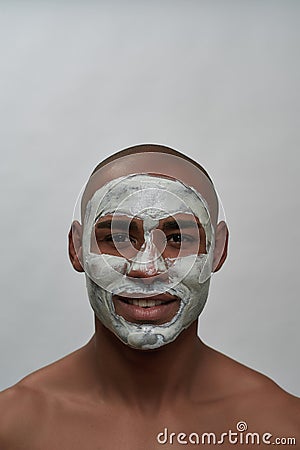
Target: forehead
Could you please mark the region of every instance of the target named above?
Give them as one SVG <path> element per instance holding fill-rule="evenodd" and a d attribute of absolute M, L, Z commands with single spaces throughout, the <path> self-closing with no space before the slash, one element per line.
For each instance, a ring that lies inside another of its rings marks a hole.
<path fill-rule="evenodd" d="M 156 221 L 178 213 L 194 214 L 201 219 L 202 223 L 208 222 L 209 218 L 207 213 L 206 202 L 195 190 L 185 185 L 180 181 L 167 178 L 158 177 L 146 174 L 136 174 L 119 178 L 109 182 L 95 193 L 91 201 L 94 203 L 96 218 L 114 213 L 120 215 L 127 214 L 132 217 L 136 217 L 147 220 L 152 219 Z"/>
<path fill-rule="evenodd" d="M 85 208 L 87 203 L 97 190 L 113 180 L 133 174 L 148 174 L 152 176 L 162 177 L 180 181 L 186 185 L 194 188 L 204 198 L 208 205 L 213 224 L 217 223 L 218 205 L 217 198 L 212 183 L 204 173 L 196 166 L 182 158 L 171 154 L 156 152 L 147 152 L 134 154 L 121 157 L 107 164 L 92 175 L 86 186 L 82 199 L 82 217 L 84 214 Z"/>

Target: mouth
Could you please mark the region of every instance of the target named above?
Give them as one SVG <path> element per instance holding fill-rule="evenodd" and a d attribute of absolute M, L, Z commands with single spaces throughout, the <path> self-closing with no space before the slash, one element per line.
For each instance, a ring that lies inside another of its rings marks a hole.
<path fill-rule="evenodd" d="M 170 300 L 166 300 L 165 298 L 161 299 L 153 298 L 154 297 L 148 298 L 143 298 L 139 299 L 135 298 L 134 299 L 123 297 L 119 297 L 119 300 L 124 302 L 124 303 L 133 305 L 138 306 L 144 308 L 149 308 L 162 305 L 165 305 L 175 301 L 176 299 L 177 298 L 173 298 Z"/>
<path fill-rule="evenodd" d="M 131 298 L 124 293 L 122 296 L 118 295 L 113 296 L 113 301 L 116 313 L 121 316 L 127 321 L 135 323 L 147 323 L 159 325 L 169 322 L 176 314 L 180 305 L 180 299 L 167 293 L 145 298 Z"/>

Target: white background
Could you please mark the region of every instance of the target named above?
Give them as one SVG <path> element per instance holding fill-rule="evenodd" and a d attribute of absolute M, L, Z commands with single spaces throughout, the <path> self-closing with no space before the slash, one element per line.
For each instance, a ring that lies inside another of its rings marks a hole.
<path fill-rule="evenodd" d="M 210 298 L 201 319 L 200 334 L 206 343 L 245 364 L 269 376 L 289 392 L 300 396 L 299 335 L 299 248 L 299 65 L 300 3 L 295 0 L 177 1 L 53 1 L 0 1 L 1 139 L 1 253 L 0 389 L 13 384 L 30 372 L 59 358 L 86 343 L 93 332 L 93 317 L 85 291 L 84 276 L 73 271 L 68 261 L 66 238 L 76 199 L 90 172 L 99 161 L 119 149 L 142 142 L 154 142 L 169 145 L 187 154 L 206 167 L 213 178 L 223 202 L 231 234 L 229 257 L 222 271 L 213 277 Z"/>

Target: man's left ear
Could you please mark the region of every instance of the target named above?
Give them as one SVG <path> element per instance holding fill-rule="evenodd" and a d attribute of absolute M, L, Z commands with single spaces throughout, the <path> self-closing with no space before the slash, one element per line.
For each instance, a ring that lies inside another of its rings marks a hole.
<path fill-rule="evenodd" d="M 229 235 L 229 232 L 226 223 L 222 221 L 218 223 L 216 230 L 215 246 L 213 263 L 212 272 L 216 272 L 220 270 L 226 259 L 227 255 Z"/>

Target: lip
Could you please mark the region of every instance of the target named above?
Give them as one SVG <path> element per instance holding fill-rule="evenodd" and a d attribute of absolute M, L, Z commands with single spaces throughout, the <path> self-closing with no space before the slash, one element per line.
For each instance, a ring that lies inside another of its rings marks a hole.
<path fill-rule="evenodd" d="M 116 313 L 129 322 L 136 323 L 147 323 L 159 325 L 169 322 L 176 314 L 180 305 L 180 299 L 167 293 L 148 297 L 142 297 L 143 300 L 152 300 L 161 301 L 160 305 L 145 307 L 126 303 L 127 300 L 138 300 L 125 293 L 121 296 L 117 295 L 113 296 L 113 301 Z"/>

